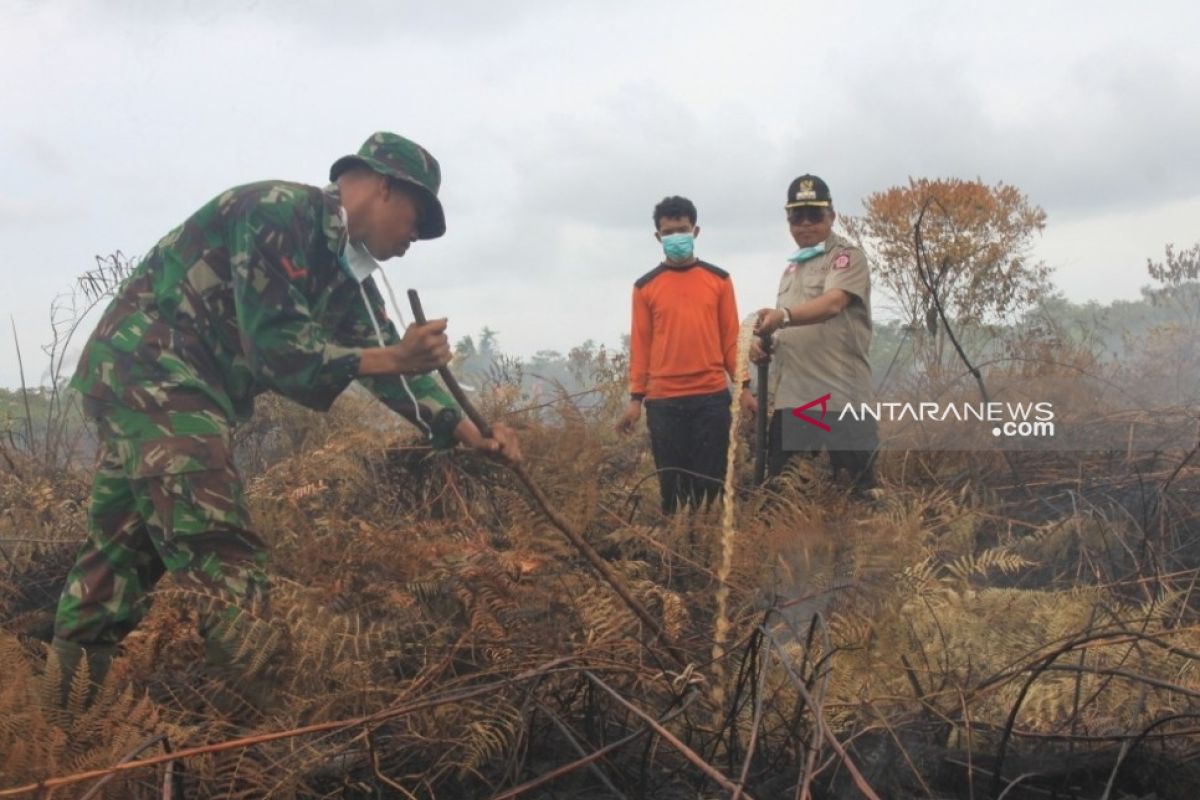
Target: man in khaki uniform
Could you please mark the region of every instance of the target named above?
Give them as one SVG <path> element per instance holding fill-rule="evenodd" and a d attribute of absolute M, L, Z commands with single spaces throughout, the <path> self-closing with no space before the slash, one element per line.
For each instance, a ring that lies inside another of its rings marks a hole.
<path fill-rule="evenodd" d="M 790 256 L 778 289 L 777 308 L 758 311 L 757 333 L 770 335 L 772 356 L 765 352 L 756 338 L 750 354 L 755 363 L 771 359 L 770 384 L 775 410 L 771 420 L 767 471 L 778 476 L 788 458 L 796 452 L 814 453 L 828 449 L 835 473 L 845 472 L 858 492 L 874 487 L 873 461 L 878 442 L 877 423 L 869 417 L 859 422 L 848 414 L 838 419 L 847 403 L 857 404 L 869 401 L 873 390 L 868 356 L 872 332 L 870 309 L 870 277 L 867 259 L 857 246 L 831 231 L 836 217 L 827 183 L 815 175 L 802 175 L 790 183 L 785 209 L 792 236 L 799 249 Z"/>

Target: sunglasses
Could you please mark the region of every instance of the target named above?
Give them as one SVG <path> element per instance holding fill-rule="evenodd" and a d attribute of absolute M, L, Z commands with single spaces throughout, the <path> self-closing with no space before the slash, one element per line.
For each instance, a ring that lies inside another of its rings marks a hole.
<path fill-rule="evenodd" d="M 788 210 L 788 221 L 792 224 L 799 224 L 805 222 L 814 224 L 821 222 L 825 219 L 826 209 L 821 207 L 809 206 L 803 206 Z"/>

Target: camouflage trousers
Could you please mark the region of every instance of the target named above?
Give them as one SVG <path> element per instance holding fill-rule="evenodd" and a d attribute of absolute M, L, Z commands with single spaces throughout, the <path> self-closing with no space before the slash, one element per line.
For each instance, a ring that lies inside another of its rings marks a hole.
<path fill-rule="evenodd" d="M 100 449 L 88 514 L 88 536 L 67 579 L 57 610 L 54 639 L 84 646 L 112 646 L 133 630 L 149 608 L 149 592 L 166 571 L 171 572 L 179 586 L 224 601 L 227 609 L 266 602 L 266 550 L 262 541 L 252 531 L 241 482 L 232 462 L 230 426 L 222 415 L 203 409 L 188 411 L 138 411 L 120 406 L 85 404 L 98 429 Z"/>

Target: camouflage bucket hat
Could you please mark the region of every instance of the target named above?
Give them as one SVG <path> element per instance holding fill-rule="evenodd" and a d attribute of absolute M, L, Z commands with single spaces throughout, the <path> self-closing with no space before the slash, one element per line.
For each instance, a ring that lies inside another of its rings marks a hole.
<path fill-rule="evenodd" d="M 432 239 L 442 236 L 446 229 L 444 212 L 437 195 L 441 180 L 439 163 L 431 154 L 418 144 L 396 134 L 380 131 L 368 138 L 356 154 L 342 157 L 333 164 L 330 171 L 330 181 L 334 180 L 347 169 L 357 164 L 365 165 L 377 173 L 395 178 L 413 186 L 424 200 L 419 235 L 420 239 Z"/>

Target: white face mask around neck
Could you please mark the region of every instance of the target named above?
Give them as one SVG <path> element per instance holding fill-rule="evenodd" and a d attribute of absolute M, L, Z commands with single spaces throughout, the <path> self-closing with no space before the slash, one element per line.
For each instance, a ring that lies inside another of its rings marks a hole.
<path fill-rule="evenodd" d="M 364 243 L 348 241 L 339 257 L 339 263 L 342 269 L 360 284 L 375 271 L 382 267 L 370 252 Z M 341 207 L 338 212 L 348 232 L 349 226 L 347 212 Z"/>

